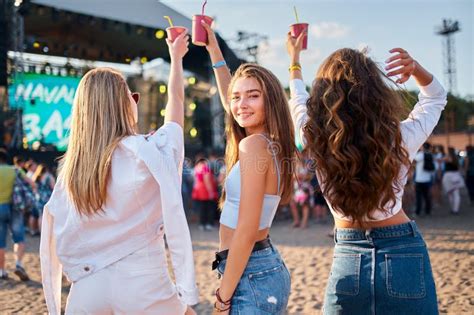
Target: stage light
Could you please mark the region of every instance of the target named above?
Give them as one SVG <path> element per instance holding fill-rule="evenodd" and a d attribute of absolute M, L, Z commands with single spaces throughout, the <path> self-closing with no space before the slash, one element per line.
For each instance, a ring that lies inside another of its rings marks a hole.
<path fill-rule="evenodd" d="M 33 47 L 36 48 L 40 48 L 40 43 L 36 41 L 33 43 Z"/>
<path fill-rule="evenodd" d="M 23 147 L 24 149 L 28 149 L 28 140 L 26 136 L 22 138 Z"/>
<path fill-rule="evenodd" d="M 18 7 L 22 4 L 23 0 L 15 0 L 14 5 L 16 7 Z"/>
<path fill-rule="evenodd" d="M 192 138 L 195 138 L 197 136 L 198 132 L 196 128 L 192 128 L 190 131 L 190 134 Z"/>
<path fill-rule="evenodd" d="M 131 62 L 131 58 L 127 58 L 126 57 L 125 62 L 130 63 Z"/>
<path fill-rule="evenodd" d="M 165 115 L 166 111 L 167 110 L 163 109 L 160 111 L 160 114 L 163 118 Z"/>
<path fill-rule="evenodd" d="M 141 57 L 140 61 L 142 65 L 143 64 L 144 64 L 148 61 L 147 57 Z"/>
<path fill-rule="evenodd" d="M 192 111 L 194 111 L 196 109 L 197 105 L 194 103 L 190 103 L 189 105 L 189 109 Z"/>
<path fill-rule="evenodd" d="M 160 94 L 165 94 L 167 89 L 166 85 L 161 85 L 160 84 L 159 89 Z"/>
<path fill-rule="evenodd" d="M 34 143 L 33 141 L 32 148 L 32 149 L 36 151 L 37 150 L 39 149 L 41 145 L 40 141 L 35 141 Z"/>
<path fill-rule="evenodd" d="M 155 33 L 155 37 L 158 39 L 163 39 L 165 35 L 165 32 L 162 30 L 157 30 Z"/>
<path fill-rule="evenodd" d="M 43 52 L 46 53 L 50 52 L 49 51 L 49 50 L 48 46 L 44 46 L 43 48 Z"/>
<path fill-rule="evenodd" d="M 188 78 L 188 82 L 190 85 L 194 85 L 196 82 L 196 78 L 194 77 L 190 77 Z"/>

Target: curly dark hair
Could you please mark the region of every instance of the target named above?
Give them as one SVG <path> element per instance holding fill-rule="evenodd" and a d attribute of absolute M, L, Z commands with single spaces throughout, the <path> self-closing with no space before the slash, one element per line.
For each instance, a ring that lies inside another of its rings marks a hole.
<path fill-rule="evenodd" d="M 379 68 L 376 63 L 366 56 L 365 52 L 344 48 L 334 52 L 324 61 L 317 73 L 307 105 L 309 118 L 303 129 L 307 145 L 306 150 L 315 160 L 318 174 L 322 180 L 323 193 L 330 202 L 334 210 L 363 225 L 364 218 L 372 218 L 371 213 L 376 210 L 387 212 L 396 203 L 396 193 L 401 190 L 400 173 L 402 165 L 410 166 L 409 155 L 402 143 L 400 120 L 408 111 L 401 95 L 388 85 L 389 80 Z"/>

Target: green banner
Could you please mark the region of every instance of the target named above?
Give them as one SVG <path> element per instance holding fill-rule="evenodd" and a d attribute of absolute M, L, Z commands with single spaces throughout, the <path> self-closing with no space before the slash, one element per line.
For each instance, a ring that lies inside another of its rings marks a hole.
<path fill-rule="evenodd" d="M 35 142 L 40 141 L 41 143 L 52 144 L 56 146 L 58 150 L 65 151 L 67 147 L 72 105 L 76 88 L 79 84 L 80 78 L 31 73 L 27 73 L 19 75 L 9 87 L 9 103 L 11 108 L 19 108 L 23 109 L 23 125 L 24 133 L 30 146 Z"/>

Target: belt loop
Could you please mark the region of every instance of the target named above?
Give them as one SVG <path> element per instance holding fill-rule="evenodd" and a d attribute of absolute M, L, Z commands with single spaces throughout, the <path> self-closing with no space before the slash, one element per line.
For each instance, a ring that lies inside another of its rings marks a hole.
<path fill-rule="evenodd" d="M 333 231 L 333 236 L 335 244 L 337 244 L 337 228 L 334 228 Z"/>
<path fill-rule="evenodd" d="M 370 234 L 371 234 L 371 229 L 367 229 L 366 231 L 365 229 L 365 236 L 366 240 L 370 241 L 371 242 L 372 242 L 372 238 Z"/>
<path fill-rule="evenodd" d="M 412 230 L 413 236 L 414 237 L 418 236 L 417 235 L 417 232 L 416 234 L 417 230 L 415 224 L 415 222 L 411 220 L 412 221 L 409 221 L 410 226 Z"/>

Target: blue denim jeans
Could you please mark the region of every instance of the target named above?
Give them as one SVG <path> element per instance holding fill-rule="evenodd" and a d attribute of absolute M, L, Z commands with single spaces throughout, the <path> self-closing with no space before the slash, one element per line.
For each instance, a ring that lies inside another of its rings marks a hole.
<path fill-rule="evenodd" d="M 252 253 L 232 298 L 230 314 L 234 315 L 238 314 L 249 315 L 285 314 L 289 298 L 291 285 L 289 272 L 277 250 L 272 246 Z M 226 260 L 222 260 L 219 264 L 217 269 L 220 274 L 224 274 Z"/>
<path fill-rule="evenodd" d="M 13 211 L 10 204 L 0 204 L 0 249 L 4 249 L 6 246 L 6 241 L 8 229 L 9 227 L 12 233 L 13 243 L 19 243 L 24 242 L 25 231 L 22 212 L 17 211 Z"/>
<path fill-rule="evenodd" d="M 332 267 L 328 281 L 323 309 L 323 314 L 349 314 L 353 315 L 372 314 L 414 314 L 418 315 L 431 314 L 438 314 L 437 299 L 430 261 L 424 240 L 415 223 L 413 221 L 404 224 L 372 229 L 367 231 L 352 229 L 335 229 L 335 247 Z"/>

